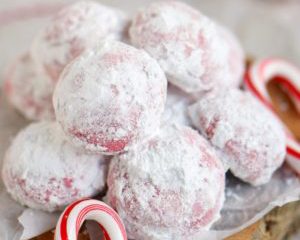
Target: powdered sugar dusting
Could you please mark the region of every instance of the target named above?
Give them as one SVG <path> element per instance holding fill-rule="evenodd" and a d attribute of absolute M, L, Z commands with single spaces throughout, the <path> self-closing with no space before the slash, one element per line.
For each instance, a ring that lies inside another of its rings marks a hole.
<path fill-rule="evenodd" d="M 241 84 L 245 69 L 245 63 L 246 59 L 245 57 L 245 53 L 238 39 L 230 30 L 225 27 L 221 25 L 218 25 L 218 31 L 220 35 L 220 37 L 224 39 L 223 40 L 227 44 L 229 49 L 228 60 L 230 77 L 228 82 L 227 83 L 227 87 L 239 87 Z"/>
<path fill-rule="evenodd" d="M 96 47 L 88 50 L 70 64 L 63 73 L 54 93 L 54 106 L 57 119 L 70 139 L 76 144 L 84 147 L 89 150 L 108 154 L 114 154 L 126 150 L 137 143 L 154 134 L 159 127 L 161 116 L 163 112 L 165 103 L 167 83 L 164 73 L 156 62 L 147 53 L 120 42 L 106 40 Z"/>
<path fill-rule="evenodd" d="M 195 102 L 195 101 L 194 97 L 169 84 L 167 93 L 167 97 L 165 109 L 162 119 L 162 123 L 165 124 L 170 125 L 168 124 L 174 123 L 185 126 L 191 126 L 191 123 L 188 114 L 187 110 L 189 105 Z"/>
<path fill-rule="evenodd" d="M 158 61 L 168 76 L 168 80 L 182 89 L 187 92 L 198 92 L 210 90 L 231 81 L 230 77 L 228 59 L 229 50 L 228 46 L 225 42 L 218 34 L 215 23 L 194 9 L 183 3 L 174 1 L 161 2 L 153 3 L 145 9 L 140 11 L 134 18 L 129 31 L 132 44 L 145 50 Z"/>
<path fill-rule="evenodd" d="M 107 197 L 109 204 L 116 208 L 127 228 L 129 238 L 149 240 L 162 239 L 185 239 L 201 229 L 206 229 L 219 218 L 219 212 L 223 204 L 224 192 L 224 168 L 212 148 L 205 139 L 200 136 L 197 132 L 188 127 L 181 127 L 174 125 L 164 126 L 157 135 L 144 144 L 138 146 L 133 150 L 115 157 L 111 163 L 108 178 L 108 192 Z"/>
<path fill-rule="evenodd" d="M 93 196 L 104 189 L 106 178 L 106 173 L 108 161 L 98 155 L 87 154 L 69 144 L 65 139 L 62 131 L 57 123 L 45 122 L 38 122 L 30 125 L 19 133 L 6 153 L 3 165 L 2 176 L 7 189 L 11 196 L 20 203 L 35 209 L 39 209 L 49 211 L 61 210 L 68 204 L 80 198 Z"/>
<path fill-rule="evenodd" d="M 280 167 L 283 162 L 286 153 L 284 132 L 280 124 L 274 116 L 249 94 L 236 89 L 232 89 L 214 94 L 207 95 L 189 108 L 189 113 L 193 123 L 219 151 L 224 164 L 228 166 L 234 175 L 247 182 L 256 185 L 267 183 L 270 179 L 274 171 Z"/>
<path fill-rule="evenodd" d="M 6 94 L 9 100 L 15 108 L 19 110 L 26 118 L 33 120 L 47 120 L 54 119 L 54 111 L 52 103 L 52 93 L 54 89 L 54 84 L 48 76 L 45 73 L 42 69 L 38 68 L 36 64 L 28 53 L 26 53 L 16 59 L 12 64 L 7 74 L 4 85 Z"/>
<path fill-rule="evenodd" d="M 48 25 L 36 37 L 31 48 L 34 56 L 42 65 L 55 82 L 63 69 L 71 60 L 72 60 L 86 49 L 96 44 L 100 41 L 106 38 L 113 39 L 121 39 L 126 36 L 125 32 L 128 24 L 128 20 L 125 14 L 120 11 L 97 3 L 92 1 L 79 1 L 64 8 L 57 14 L 53 18 Z"/>

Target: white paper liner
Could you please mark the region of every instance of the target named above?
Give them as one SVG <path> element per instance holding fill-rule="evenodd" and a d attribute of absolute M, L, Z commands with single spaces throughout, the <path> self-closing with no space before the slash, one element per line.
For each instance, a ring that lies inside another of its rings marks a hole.
<path fill-rule="evenodd" d="M 300 48 L 298 44 L 300 37 L 300 31 L 297 25 L 290 24 L 297 19 L 300 7 L 297 1 L 289 1 L 289 4 L 282 6 L 277 3 L 267 9 L 261 9 L 263 5 L 262 1 L 246 0 L 229 0 L 222 2 L 215 0 L 189 1 L 206 13 L 236 30 L 248 52 L 254 56 L 276 55 L 288 57 L 296 62 L 300 63 Z M 204 240 L 222 239 L 245 228 L 258 220 L 273 208 L 300 199 L 300 180 L 287 168 L 283 167 L 275 174 L 270 182 L 264 186 L 255 188 L 241 182 L 232 177 L 227 179 L 226 201 L 222 213 L 221 219 L 214 225 L 210 231 L 200 232 L 190 239 Z M 60 213 L 51 214 L 22 207 L 9 197 L 0 180 L 0 232 L 1 240 L 8 240 L 29 239 L 53 228 Z M 5 67 L 9 61 L 28 47 L 32 39 L 33 34 L 46 22 L 46 18 L 32 18 L 18 22 L 0 26 L 0 74 L 3 74 Z M 25 119 L 8 105 L 2 92 L 0 90 L 0 165 L 1 167 L 4 153 L 13 137 L 20 129 L 28 124 Z M 103 0 L 102 2 L 123 8 L 130 11 L 150 2 L 149 0 L 119 1 L 109 1 Z M 23 5 L 25 1 L 9 0 L 2 0 L 0 4 L 0 23 L 1 21 L 1 11 L 9 7 L 16 7 L 21 1 Z M 276 47 L 266 44 L 269 40 L 278 37 L 279 30 L 284 30 L 284 44 L 279 37 Z M 88 231 L 93 233 L 92 240 L 97 239 L 99 233 L 94 224 L 88 224 Z M 72 0 L 53 0 L 51 2 L 69 2 Z M 28 5 L 39 0 L 27 0 Z M 260 17 L 263 11 L 264 16 L 262 25 Z M 257 30 L 261 35 L 253 34 Z M 219 8 L 225 10 L 220 13 Z M 253 2 L 258 3 L 254 7 Z"/>

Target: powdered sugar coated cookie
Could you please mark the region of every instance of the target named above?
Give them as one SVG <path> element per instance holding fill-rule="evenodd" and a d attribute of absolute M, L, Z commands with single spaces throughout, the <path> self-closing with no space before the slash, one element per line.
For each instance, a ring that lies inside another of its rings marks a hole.
<path fill-rule="evenodd" d="M 153 59 L 145 52 L 120 42 L 112 41 L 106 41 L 96 47 L 88 50 L 68 66 L 63 73 L 54 93 L 54 106 L 57 120 L 60 122 L 69 139 L 77 145 L 98 153 L 113 154 L 127 150 L 132 146 L 143 141 L 158 130 L 165 103 L 167 83 L 164 73 L 154 59 Z"/>
<path fill-rule="evenodd" d="M 182 2 L 172 1 L 154 2 L 146 8 L 138 12 L 133 20 L 129 30 L 130 38 L 133 45 L 144 49 L 153 57 L 157 60 L 167 75 L 169 81 L 183 90 L 187 92 L 201 92 L 210 90 L 227 84 L 231 79 L 228 60 L 229 48 L 225 41 L 219 34 L 215 23 L 196 10 Z"/>
<path fill-rule="evenodd" d="M 154 240 L 163 239 L 188 239 L 191 235 L 202 229 L 207 229 L 219 218 L 219 214 L 224 198 L 224 181 L 225 175 L 223 166 L 208 142 L 195 131 L 188 127 L 170 125 L 164 127 L 157 136 L 133 150 L 120 155 L 113 158 L 108 175 L 108 190 L 107 197 L 108 203 L 116 209 L 123 220 L 128 232 L 128 237 L 134 239 Z"/>
<path fill-rule="evenodd" d="M 86 49 L 93 46 L 105 38 L 116 39 L 122 39 L 126 33 L 128 22 L 126 15 L 120 11 L 100 4 L 92 1 L 80 1 L 65 7 L 54 16 L 49 23 L 36 37 L 31 48 L 33 55 L 55 82 L 57 80 L 64 67 L 72 60 L 80 54 Z"/>
<path fill-rule="evenodd" d="M 216 94 L 209 94 L 190 107 L 189 112 L 192 122 L 201 132 L 216 148 L 220 152 L 221 158 L 234 175 L 241 179 L 254 185 L 260 185 L 268 182 L 274 171 L 280 167 L 283 162 L 286 153 L 285 144 L 285 135 L 282 127 L 275 117 L 254 98 L 249 94 L 236 89 L 232 89 Z"/>
<path fill-rule="evenodd" d="M 52 103 L 52 93 L 54 89 L 55 83 L 47 76 L 43 70 L 39 68 L 30 55 L 26 53 L 16 59 L 11 65 L 6 77 L 4 85 L 5 92 L 11 104 L 27 118 L 31 120 L 49 120 L 54 119 L 54 111 Z"/>
<path fill-rule="evenodd" d="M 52 212 L 52 211 L 61 210 L 70 203 L 81 198 L 93 196 L 103 190 L 105 185 L 108 161 L 101 156 L 97 155 L 86 154 L 79 149 L 75 148 L 66 141 L 63 133 L 60 127 L 57 123 L 45 122 L 41 122 L 31 124 L 19 133 L 6 153 L 4 160 L 2 172 L 3 181 L 8 191 L 15 200 L 22 204 L 35 209 L 39 209 Z"/>

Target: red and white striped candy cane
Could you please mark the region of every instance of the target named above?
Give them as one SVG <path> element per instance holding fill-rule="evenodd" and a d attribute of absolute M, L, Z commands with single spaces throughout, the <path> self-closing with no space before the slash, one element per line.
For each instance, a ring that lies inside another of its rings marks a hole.
<path fill-rule="evenodd" d="M 274 110 L 271 99 L 266 88 L 268 82 L 273 79 L 278 82 L 289 92 L 290 96 L 296 107 L 300 113 L 300 69 L 291 63 L 285 60 L 277 58 L 267 58 L 254 62 L 249 68 L 246 73 L 245 78 L 245 84 L 248 90 L 256 97 L 265 105 L 274 112 Z M 290 134 L 288 130 L 286 131 L 287 139 L 287 161 L 296 172 L 300 175 L 300 145 L 291 134 Z"/>
<path fill-rule="evenodd" d="M 110 207 L 101 201 L 89 199 L 84 199 L 75 202 L 68 206 L 65 210 L 60 217 L 56 227 L 54 240 L 76 240 L 80 229 L 85 220 L 93 220 L 97 222 L 102 230 L 103 230 L 104 236 L 106 240 L 127 240 L 126 231 L 124 226 L 120 218 L 116 212 Z"/>

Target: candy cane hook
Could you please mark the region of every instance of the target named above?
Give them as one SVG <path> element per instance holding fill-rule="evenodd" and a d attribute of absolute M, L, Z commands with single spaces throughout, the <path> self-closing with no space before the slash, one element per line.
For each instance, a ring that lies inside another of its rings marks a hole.
<path fill-rule="evenodd" d="M 126 231 L 124 226 L 120 218 L 116 212 L 110 207 L 101 201 L 89 199 L 84 199 L 75 202 L 68 206 L 65 210 L 60 217 L 56 227 L 55 235 L 54 240 L 75 240 L 77 239 L 80 228 L 85 220 L 93 220 L 97 222 L 103 231 L 106 240 L 127 240 Z"/>
<path fill-rule="evenodd" d="M 280 82 L 282 86 L 286 88 L 290 94 L 291 98 L 295 105 L 298 111 L 300 112 L 300 71 L 297 67 L 285 60 L 277 58 L 269 58 L 254 62 L 249 68 L 245 76 L 245 84 L 248 90 L 266 106 L 273 111 L 272 101 L 267 91 L 266 86 L 269 81 L 276 77 L 276 81 Z M 300 145 L 290 133 L 286 130 L 287 140 L 287 161 L 296 172 L 300 175 Z"/>

